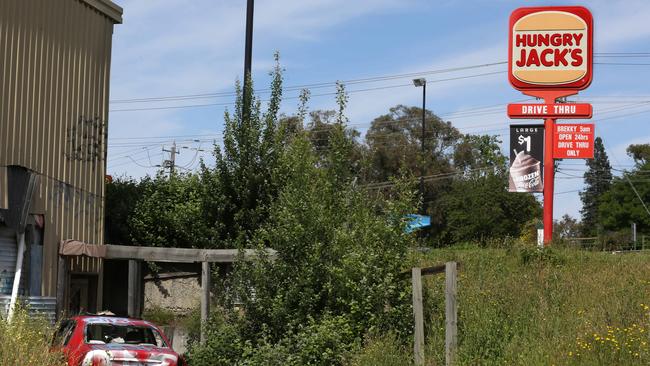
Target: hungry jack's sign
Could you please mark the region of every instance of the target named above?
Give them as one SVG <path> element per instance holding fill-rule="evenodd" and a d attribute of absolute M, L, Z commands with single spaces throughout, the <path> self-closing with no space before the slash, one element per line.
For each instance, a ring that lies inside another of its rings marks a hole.
<path fill-rule="evenodd" d="M 523 90 L 529 89 L 568 88 L 579 90 L 586 88 L 591 83 L 593 66 L 592 58 L 593 52 L 593 22 L 590 12 L 584 7 L 550 7 L 538 8 L 517 8 L 510 17 L 510 36 L 509 78 L 511 83 L 516 89 Z"/>

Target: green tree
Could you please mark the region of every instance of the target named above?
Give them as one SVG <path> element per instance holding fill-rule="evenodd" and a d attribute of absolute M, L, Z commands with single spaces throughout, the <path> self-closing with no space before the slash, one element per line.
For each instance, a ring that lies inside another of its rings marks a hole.
<path fill-rule="evenodd" d="M 339 349 L 341 345 L 362 339 L 365 332 L 374 327 L 396 326 L 404 335 L 409 333 L 409 295 L 399 283 L 397 278 L 405 263 L 408 247 L 412 245 L 412 237 L 404 233 L 404 223 L 399 218 L 411 211 L 414 195 L 407 189 L 396 189 L 401 193 L 396 199 L 388 201 L 369 198 L 364 190 L 332 171 L 339 168 L 331 161 L 323 167 L 319 166 L 319 158 L 306 136 L 295 140 L 289 147 L 275 173 L 277 178 L 285 183 L 276 201 L 271 204 L 269 221 L 252 237 L 258 247 L 271 246 L 279 252 L 276 259 L 238 263 L 229 286 L 241 304 L 243 317 L 237 317 L 240 327 L 240 338 L 255 345 L 264 340 L 273 344 L 288 342 L 294 345 L 298 359 L 295 364 L 333 365 L 341 363 L 340 355 L 330 355 L 326 348 Z M 196 347 L 191 357 L 198 357 L 206 353 L 219 354 L 219 349 Z M 311 338 L 315 348 L 301 349 L 300 342 Z M 329 333 L 346 328 L 346 335 Z M 332 322 L 341 324 L 335 327 L 320 325 Z M 307 324 L 312 324 L 310 334 L 305 333 Z M 315 347 L 326 340 L 327 347 Z M 327 159 L 337 157 L 333 150 Z M 321 330 L 328 334 L 312 333 Z"/>
<path fill-rule="evenodd" d="M 286 134 L 290 133 L 290 124 L 282 125 L 288 128 L 280 128 L 280 119 L 278 113 L 282 97 L 282 89 L 283 71 L 279 64 L 279 56 L 275 54 L 276 65 L 272 73 L 271 94 L 266 111 L 262 113 L 260 100 L 251 95 L 249 106 L 245 106 L 250 112 L 245 119 L 242 113 L 242 91 L 238 82 L 236 89 L 237 93 L 236 106 L 233 113 L 226 111 L 223 146 L 214 145 L 214 154 L 216 162 L 214 169 L 202 164 L 201 173 L 203 189 L 202 213 L 211 226 L 215 227 L 217 235 L 215 239 L 223 247 L 233 247 L 244 243 L 266 219 L 269 204 L 277 194 L 278 184 L 272 178 L 272 172 L 276 165 L 277 157 L 287 139 Z M 252 91 L 252 82 L 247 88 Z"/>
<path fill-rule="evenodd" d="M 141 184 L 145 187 L 141 198 L 138 202 L 129 220 L 129 226 L 133 243 L 142 246 L 202 248 L 210 247 L 214 229 L 205 221 L 201 213 L 202 193 L 202 187 L 200 177 L 194 174 L 176 174 L 170 179 L 161 172 L 154 178 L 145 177 Z"/>
<path fill-rule="evenodd" d="M 494 169 L 504 169 L 506 162 L 506 157 L 502 154 L 500 146 L 501 141 L 496 136 L 486 135 L 476 135 L 469 134 L 464 135 L 454 150 L 454 155 L 453 159 L 455 167 L 463 171 L 474 171 L 481 173 L 488 171 L 494 171 Z"/>
<path fill-rule="evenodd" d="M 105 190 L 106 194 L 105 199 L 105 242 L 112 244 L 125 245 L 132 244 L 132 237 L 129 222 L 137 204 L 144 194 L 147 185 L 151 180 L 144 180 L 138 181 L 129 177 L 118 177 L 118 178 L 106 183 Z"/>
<path fill-rule="evenodd" d="M 364 175 L 365 180 L 371 182 L 384 182 L 404 174 L 417 177 L 424 176 L 421 208 L 431 217 L 431 227 L 420 231 L 421 235 L 428 235 L 439 230 L 444 224 L 444 212 L 439 206 L 440 200 L 450 188 L 451 180 L 444 176 L 457 172 L 453 163 L 455 149 L 464 136 L 449 122 L 444 121 L 429 110 L 425 110 L 425 135 L 422 135 L 422 108 L 399 105 L 390 109 L 389 113 L 374 119 L 366 135 L 367 153 Z M 424 138 L 424 153 L 421 146 Z"/>
<path fill-rule="evenodd" d="M 444 224 L 439 230 L 436 236 L 439 245 L 447 245 L 459 242 L 474 241 L 482 241 L 493 238 L 518 237 L 525 223 L 537 217 L 541 214 L 540 206 L 533 196 L 528 194 L 511 193 L 507 191 L 507 176 L 504 169 L 463 176 L 452 181 L 451 188 L 441 199 L 440 209 L 444 212 Z"/>
<path fill-rule="evenodd" d="M 377 181 L 385 181 L 393 177 L 401 175 L 405 170 L 416 175 L 428 175 L 452 171 L 452 160 L 457 145 L 463 136 L 450 122 L 445 122 L 429 110 L 425 110 L 425 133 L 422 137 L 422 108 L 399 105 L 390 109 L 389 113 L 374 119 L 366 135 L 366 141 L 372 157 L 372 163 L 370 177 Z M 425 146 L 424 153 L 420 150 L 423 137 Z"/>
<path fill-rule="evenodd" d="M 632 157 L 636 163 L 636 164 L 641 166 L 646 164 L 650 162 L 650 144 L 631 144 L 627 149 L 628 155 Z"/>
<path fill-rule="evenodd" d="M 563 239 L 579 237 L 582 232 L 582 227 L 580 222 L 576 219 L 572 217 L 565 213 L 560 220 L 555 220 L 553 234 L 556 239 Z"/>
<path fill-rule="evenodd" d="M 635 168 L 627 172 L 623 172 L 622 176 L 613 178 L 610 190 L 600 199 L 598 210 L 599 218 L 605 230 L 614 231 L 629 230 L 631 223 L 636 223 L 638 232 L 650 233 L 650 215 L 648 211 L 650 203 L 650 161 L 644 152 L 650 151 L 650 144 L 644 145 L 630 145 L 627 150 L 629 155 L 637 162 Z"/>
<path fill-rule="evenodd" d="M 580 194 L 581 199 L 583 206 L 581 210 L 583 231 L 583 235 L 588 236 L 592 236 L 598 234 L 602 227 L 598 220 L 598 208 L 603 195 L 610 189 L 612 179 L 611 166 L 601 138 L 597 137 L 594 144 L 594 159 L 586 159 L 587 170 L 584 174 L 585 189 Z"/>

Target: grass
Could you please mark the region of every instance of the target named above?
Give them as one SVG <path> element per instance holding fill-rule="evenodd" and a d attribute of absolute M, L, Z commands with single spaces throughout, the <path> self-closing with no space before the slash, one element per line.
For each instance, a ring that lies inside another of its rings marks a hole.
<path fill-rule="evenodd" d="M 43 366 L 63 366 L 67 365 L 63 357 L 63 353 L 50 351 L 50 349 L 54 328 L 45 318 L 29 315 L 25 309 L 21 308 L 17 308 L 11 323 L 9 323 L 4 319 L 0 318 L 0 365 Z"/>
<path fill-rule="evenodd" d="M 458 282 L 459 334 L 458 365 L 650 365 L 650 254 L 642 253 L 626 254 L 594 253 L 562 248 L 540 251 L 532 248 L 484 249 L 465 247 L 464 248 L 434 250 L 415 259 L 422 267 L 452 260 L 462 263 Z M 444 275 L 425 277 L 424 285 L 427 365 L 444 365 Z M 356 360 L 383 354 L 376 349 L 394 352 L 395 347 L 381 346 L 382 342 L 389 344 L 394 343 L 389 335 L 366 346 Z M 397 365 L 392 355 L 391 361 L 358 362 L 353 365 Z M 407 366 L 412 358 L 410 347 L 401 351 L 402 364 Z"/>

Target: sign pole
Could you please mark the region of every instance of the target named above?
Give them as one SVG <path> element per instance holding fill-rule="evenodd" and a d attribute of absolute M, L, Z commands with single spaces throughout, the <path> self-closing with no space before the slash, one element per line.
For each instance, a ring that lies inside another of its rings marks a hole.
<path fill-rule="evenodd" d="M 556 118 L 546 118 L 544 125 L 545 130 L 544 147 L 543 188 L 543 195 L 544 199 L 543 206 L 543 216 L 544 246 L 550 245 L 553 235 L 553 212 L 554 190 L 554 162 L 555 160 L 553 152 L 554 144 L 554 134 Z M 556 104 L 556 99 L 572 95 L 577 94 L 577 90 L 528 90 L 523 92 L 524 94 L 543 99 L 545 104 Z"/>
<path fill-rule="evenodd" d="M 553 150 L 553 134 L 555 119 L 549 118 L 545 120 L 544 163 L 544 175 L 543 180 L 544 184 L 543 191 L 544 200 L 543 205 L 543 219 L 544 241 L 544 246 L 549 245 L 552 240 L 553 232 L 553 211 L 554 189 L 554 160 L 552 152 Z"/>

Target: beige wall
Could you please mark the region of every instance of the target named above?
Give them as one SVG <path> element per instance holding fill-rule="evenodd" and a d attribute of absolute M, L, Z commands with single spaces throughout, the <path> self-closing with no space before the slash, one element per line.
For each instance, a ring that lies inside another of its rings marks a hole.
<path fill-rule="evenodd" d="M 103 244 L 103 213 L 110 61 L 113 24 L 119 20 L 120 8 L 105 0 L 0 0 L 0 207 L 7 208 L 6 170 L 1 167 L 14 164 L 24 166 L 40 174 L 40 182 L 34 202 L 33 213 L 43 214 L 45 219 L 44 235 L 43 296 L 54 296 L 56 292 L 57 248 L 61 239 L 76 239 L 90 243 Z M 75 271 L 96 271 L 100 264 L 86 259 L 75 259 L 71 269 Z"/>
<path fill-rule="evenodd" d="M 144 299 L 144 309 L 150 309 L 158 307 L 173 311 L 177 314 L 188 314 L 191 310 L 199 308 L 200 302 L 201 287 L 198 278 L 175 278 L 173 279 L 161 279 L 157 281 L 149 280 L 145 280 Z"/>

